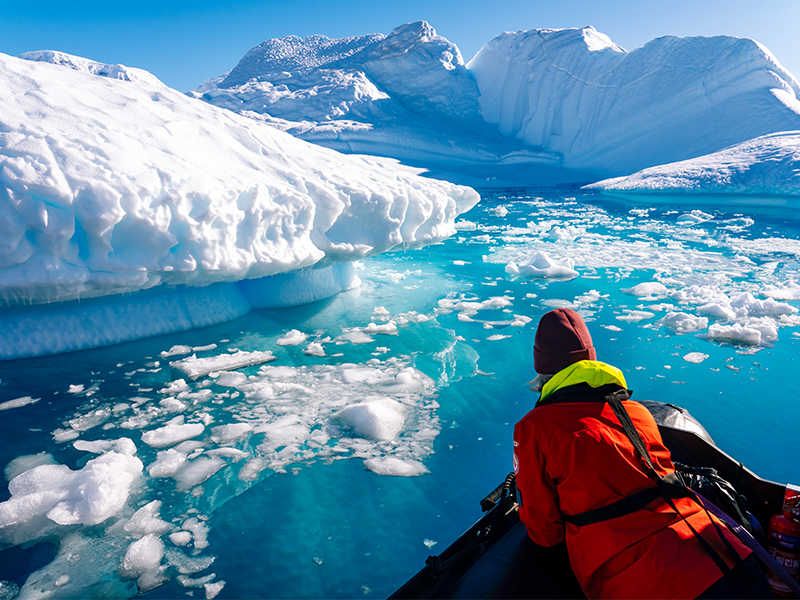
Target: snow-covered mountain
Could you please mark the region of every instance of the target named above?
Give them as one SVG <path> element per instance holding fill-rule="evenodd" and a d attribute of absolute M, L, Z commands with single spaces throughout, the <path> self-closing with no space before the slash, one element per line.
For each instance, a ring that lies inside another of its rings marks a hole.
<path fill-rule="evenodd" d="M 661 37 L 629 53 L 591 27 L 557 30 L 544 29 L 502 34 L 490 42 L 465 66 L 457 47 L 439 35 L 425 21 L 400 26 L 387 36 L 377 34 L 334 40 L 321 36 L 272 39 L 251 50 L 228 75 L 200 86 L 194 94 L 212 103 L 268 122 L 303 139 L 342 151 L 393 157 L 455 179 L 466 173 L 495 182 L 494 178 L 526 183 L 585 180 L 629 174 L 642 168 L 703 155 L 761 135 L 800 128 L 800 85 L 763 46 L 752 40 L 729 37 Z"/>
<path fill-rule="evenodd" d="M 629 176 L 605 180 L 585 187 L 599 190 L 605 195 L 656 202 L 660 198 L 672 203 L 684 202 L 693 204 L 708 203 L 732 204 L 737 203 L 800 207 L 800 130 L 768 135 L 744 142 L 714 153 L 689 160 L 648 168 Z"/>
<path fill-rule="evenodd" d="M 387 164 L 341 154 L 308 143 L 263 124 L 194 99 L 158 83 L 120 80 L 107 69 L 75 68 L 81 60 L 49 64 L 0 55 L 0 309 L 0 358 L 63 351 L 210 324 L 243 314 L 249 307 L 309 302 L 352 285 L 353 279 L 336 265 L 398 247 L 412 247 L 435 242 L 454 233 L 454 218 L 474 205 L 480 197 L 469 188 L 423 178 Z M 112 319 L 113 310 L 96 303 L 64 306 L 67 301 L 147 291 L 147 296 L 118 296 L 125 319 Z M 299 285 L 280 280 L 280 294 L 260 277 L 292 273 Z M 39 305 L 34 315 L 24 306 Z M 247 279 L 242 287 L 228 283 Z M 64 337 L 46 334 L 63 330 Z"/>

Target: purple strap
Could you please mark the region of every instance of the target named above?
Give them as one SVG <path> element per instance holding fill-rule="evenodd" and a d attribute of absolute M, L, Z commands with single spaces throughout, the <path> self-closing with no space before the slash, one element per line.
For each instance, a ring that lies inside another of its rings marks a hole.
<path fill-rule="evenodd" d="M 705 508 L 716 516 L 728 526 L 739 537 L 741 541 L 753 551 L 759 559 L 767 565 L 772 572 L 782 580 L 792 591 L 800 599 L 800 586 L 769 553 L 744 527 L 719 508 L 711 501 L 699 494 L 695 492 L 697 496 L 702 502 Z"/>

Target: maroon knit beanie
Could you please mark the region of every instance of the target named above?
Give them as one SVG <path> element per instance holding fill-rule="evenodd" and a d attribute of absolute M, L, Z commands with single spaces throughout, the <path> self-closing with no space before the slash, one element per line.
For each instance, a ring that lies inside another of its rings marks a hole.
<path fill-rule="evenodd" d="M 582 360 L 596 360 L 596 354 L 588 328 L 579 314 L 572 309 L 556 309 L 543 315 L 536 331 L 533 353 L 535 372 L 542 374 L 554 374 L 572 364 Z"/>

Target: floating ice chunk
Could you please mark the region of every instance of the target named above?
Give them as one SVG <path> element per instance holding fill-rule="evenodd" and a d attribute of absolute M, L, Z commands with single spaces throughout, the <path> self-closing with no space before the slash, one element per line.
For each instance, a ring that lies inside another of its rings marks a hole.
<path fill-rule="evenodd" d="M 64 465 L 50 464 L 41 464 L 18 474 L 9 481 L 10 500 L 0 503 L 0 531 L 9 526 L 0 535 L 0 539 L 16 543 L 39 536 L 36 528 L 48 527 L 41 519 L 45 514 L 50 521 L 60 525 L 83 524 L 94 525 L 102 522 L 119 512 L 127 501 L 131 487 L 143 469 L 141 461 L 133 455 L 136 449 L 130 439 L 124 438 L 116 442 L 113 450 L 89 461 L 81 470 L 73 471 Z M 19 463 L 12 467 L 11 472 L 16 471 L 23 465 Z"/>
<path fill-rule="evenodd" d="M 182 525 L 182 529 L 191 532 L 194 540 L 194 547 L 197 549 L 202 549 L 208 546 L 207 536 L 209 529 L 207 525 L 195 517 L 193 517 L 184 521 Z"/>
<path fill-rule="evenodd" d="M 254 481 L 258 478 L 259 474 L 268 467 L 267 461 L 262 457 L 256 457 L 247 461 L 240 469 L 238 475 L 238 479 L 243 482 Z"/>
<path fill-rule="evenodd" d="M 573 269 L 574 263 L 572 259 L 567 259 L 565 264 L 558 264 L 546 253 L 542 251 L 537 251 L 526 263 L 518 265 L 514 262 L 508 263 L 504 271 L 512 275 L 521 275 L 526 277 L 537 278 L 572 279 L 578 276 L 578 272 Z"/>
<path fill-rule="evenodd" d="M 786 281 L 780 287 L 773 286 L 769 286 L 761 291 L 761 295 L 778 300 L 800 300 L 800 285 L 794 281 Z"/>
<path fill-rule="evenodd" d="M 371 343 L 375 342 L 374 338 L 359 330 L 354 330 L 352 331 L 346 332 L 336 338 L 336 341 L 350 342 L 354 344 L 362 344 Z"/>
<path fill-rule="evenodd" d="M 630 288 L 623 289 L 620 291 L 636 296 L 664 296 L 668 294 L 668 290 L 661 282 L 644 282 Z"/>
<path fill-rule="evenodd" d="M 438 301 L 439 310 L 445 313 L 456 311 L 468 316 L 476 315 L 478 311 L 490 309 L 501 309 L 512 305 L 513 298 L 506 296 L 496 296 L 480 302 L 476 301 L 469 301 L 462 298 L 459 299 L 447 297 Z"/>
<path fill-rule="evenodd" d="M 188 440 L 183 442 L 182 442 L 174 447 L 177 452 L 183 453 L 190 454 L 196 450 L 204 448 L 205 444 L 204 442 L 195 440 Z"/>
<path fill-rule="evenodd" d="M 704 361 L 709 358 L 709 355 L 703 353 L 697 352 L 692 352 L 683 356 L 683 360 L 687 362 L 698 364 Z"/>
<path fill-rule="evenodd" d="M 694 210 L 689 213 L 681 214 L 677 219 L 677 221 L 686 221 L 694 223 L 698 223 L 713 220 L 714 216 L 699 210 Z"/>
<path fill-rule="evenodd" d="M 314 356 L 321 357 L 325 356 L 325 352 L 323 347 L 320 343 L 312 342 L 304 349 L 303 353 L 310 356 Z"/>
<path fill-rule="evenodd" d="M 344 365 L 345 367 L 341 373 L 342 380 L 344 383 L 365 382 L 371 383 L 379 381 L 382 377 L 382 373 L 376 369 L 368 367 L 360 367 L 353 365 Z"/>
<path fill-rule="evenodd" d="M 202 434 L 205 430 L 205 426 L 200 423 L 183 424 L 183 416 L 179 416 L 169 422 L 166 426 L 150 431 L 142 432 L 142 441 L 150 446 L 154 448 L 164 448 L 176 445 L 180 442 L 194 438 Z"/>
<path fill-rule="evenodd" d="M 110 450 L 115 447 L 117 441 L 111 440 L 103 440 L 89 441 L 79 440 L 74 443 L 73 447 L 78 450 L 98 454 L 102 454 Z"/>
<path fill-rule="evenodd" d="M 762 333 L 757 329 L 748 327 L 744 327 L 737 323 L 728 326 L 716 324 L 710 325 L 708 333 L 709 339 L 717 341 L 727 341 L 746 344 L 757 345 L 761 343 Z"/>
<path fill-rule="evenodd" d="M 159 518 L 159 512 L 162 504 L 160 500 L 155 500 L 138 509 L 124 526 L 124 530 L 135 537 L 140 538 L 150 534 L 159 535 L 171 530 L 173 525 Z"/>
<path fill-rule="evenodd" d="M 205 458 L 201 457 L 187 462 L 183 464 L 173 477 L 178 483 L 177 487 L 178 491 L 186 491 L 196 486 L 201 484 L 210 478 L 217 472 L 228 465 L 225 461 L 216 457 Z"/>
<path fill-rule="evenodd" d="M 279 337 L 276 341 L 276 344 L 282 346 L 294 346 L 298 345 L 302 343 L 307 339 L 308 335 L 298 330 L 293 329 L 283 336 Z"/>
<path fill-rule="evenodd" d="M 213 449 L 205 452 L 205 456 L 214 457 L 220 457 L 233 458 L 235 463 L 249 455 L 247 452 L 233 448 L 226 447 L 224 448 Z"/>
<path fill-rule="evenodd" d="M 171 362 L 170 366 L 181 370 L 193 380 L 215 371 L 224 371 L 237 369 L 273 361 L 277 359 L 270 351 L 261 351 L 247 352 L 239 350 L 235 353 L 225 354 L 204 358 L 198 358 L 194 356 L 178 361 Z"/>
<path fill-rule="evenodd" d="M 33 398 L 30 396 L 25 396 L 14 399 L 0 403 L 0 411 L 2 411 L 21 407 L 37 403 L 41 398 Z"/>
<path fill-rule="evenodd" d="M 57 464 L 50 453 L 43 452 L 33 455 L 22 455 L 12 460 L 6 465 L 4 473 L 7 481 L 10 481 L 19 475 L 40 465 L 55 465 Z"/>
<path fill-rule="evenodd" d="M 210 556 L 202 556 L 194 558 L 187 556 L 181 551 L 174 549 L 168 549 L 166 552 L 166 559 L 169 564 L 177 569 L 179 573 L 186 575 L 190 575 L 198 573 L 208 568 L 214 561 L 216 557 Z"/>
<path fill-rule="evenodd" d="M 698 313 L 705 314 L 723 321 L 732 321 L 736 319 L 736 313 L 729 307 L 717 302 L 712 302 L 698 307 Z"/>
<path fill-rule="evenodd" d="M 373 314 L 377 316 L 389 316 L 390 314 L 389 310 L 382 306 L 378 306 L 373 309 Z"/>
<path fill-rule="evenodd" d="M 173 345 L 169 351 L 163 351 L 159 354 L 161 358 L 166 358 L 183 354 L 187 354 L 192 352 L 192 347 L 187 345 Z"/>
<path fill-rule="evenodd" d="M 454 226 L 457 231 L 475 231 L 477 228 L 477 224 L 473 222 L 465 220 L 459 220 L 454 223 Z"/>
<path fill-rule="evenodd" d="M 69 473 L 73 475 L 66 488 L 60 486 L 62 497 L 47 513 L 47 517 L 60 525 L 77 524 L 98 524 L 118 513 L 127 501 L 132 485 L 142 472 L 143 466 L 140 460 L 132 455 L 136 448 L 128 438 L 119 439 L 115 449 L 89 461 L 80 471 Z M 23 475 L 9 483 L 10 491 L 13 483 L 15 490 L 30 482 L 17 480 L 27 475 Z M 42 485 L 41 481 L 33 484 Z M 49 468 L 45 466 L 36 469 Z"/>
<path fill-rule="evenodd" d="M 79 438 L 80 433 L 72 429 L 58 429 L 52 432 L 54 439 L 57 443 L 61 443 Z"/>
<path fill-rule="evenodd" d="M 745 321 L 744 326 L 760 331 L 761 333 L 762 340 L 772 341 L 778 339 L 778 332 L 776 323 L 771 317 L 763 317 L 759 318 L 749 318 Z"/>
<path fill-rule="evenodd" d="M 164 388 L 159 390 L 159 393 L 167 395 L 174 395 L 191 390 L 185 379 L 180 379 L 172 381 L 168 382 Z"/>
<path fill-rule="evenodd" d="M 212 600 L 216 597 L 226 584 L 226 580 L 220 580 L 213 583 L 206 583 L 204 586 L 206 596 L 206 600 Z"/>
<path fill-rule="evenodd" d="M 409 312 L 396 315 L 396 322 L 400 324 L 400 325 L 404 325 L 410 322 L 415 323 L 422 323 L 430 321 L 432 319 L 428 315 L 422 314 L 415 311 L 409 311 Z"/>
<path fill-rule="evenodd" d="M 437 543 L 436 541 L 427 538 L 423 540 L 423 544 L 430 549 L 434 547 Z"/>
<path fill-rule="evenodd" d="M 192 540 L 192 536 L 191 532 L 187 531 L 179 531 L 177 532 L 171 533 L 168 537 L 173 544 L 177 546 L 184 546 L 189 544 Z"/>
<path fill-rule="evenodd" d="M 69 582 L 70 578 L 68 575 L 63 575 L 57 579 L 54 584 L 57 587 L 61 587 L 65 585 Z"/>
<path fill-rule="evenodd" d="M 622 329 L 621 328 L 614 325 L 601 325 L 602 327 L 611 331 L 618 332 L 622 331 Z"/>
<path fill-rule="evenodd" d="M 211 439 L 218 444 L 227 444 L 240 439 L 248 435 L 253 430 L 252 426 L 246 423 L 233 423 L 211 428 Z"/>
<path fill-rule="evenodd" d="M 532 318 L 522 315 L 514 315 L 514 320 L 511 324 L 511 326 L 516 327 L 523 327 L 532 321 Z"/>
<path fill-rule="evenodd" d="M 70 385 L 67 391 L 67 393 L 76 394 L 80 393 L 84 391 L 84 385 L 82 384 L 77 384 L 75 385 Z"/>
<path fill-rule="evenodd" d="M 394 457 L 375 457 L 364 461 L 365 468 L 379 475 L 400 476 L 407 477 L 423 475 L 429 472 L 427 468 L 419 461 L 408 459 L 402 459 Z"/>
<path fill-rule="evenodd" d="M 214 572 L 205 576 L 199 578 L 193 579 L 185 575 L 179 575 L 177 578 L 179 584 L 184 587 L 191 588 L 201 588 L 206 584 L 212 582 L 216 575 Z"/>
<path fill-rule="evenodd" d="M 504 206 L 499 206 L 489 209 L 489 210 L 499 217 L 503 217 L 507 216 L 508 212 L 508 209 Z"/>
<path fill-rule="evenodd" d="M 673 312 L 669 312 L 661 319 L 657 323 L 667 327 L 679 333 L 687 333 L 705 330 L 708 326 L 708 319 L 704 317 L 699 317 L 681 312 Z"/>
<path fill-rule="evenodd" d="M 654 317 L 656 314 L 646 311 L 624 309 L 625 314 L 617 316 L 616 315 L 616 319 L 627 322 L 636 322 Z"/>
<path fill-rule="evenodd" d="M 85 415 L 83 415 L 69 421 L 70 426 L 76 431 L 83 432 L 102 424 L 110 417 L 111 413 L 108 409 L 98 409 Z"/>
<path fill-rule="evenodd" d="M 512 336 L 506 335 L 495 334 L 493 335 L 488 337 L 487 340 L 490 341 L 497 341 L 510 338 Z"/>
<path fill-rule="evenodd" d="M 138 578 L 147 572 L 155 569 L 159 566 L 164 556 L 164 545 L 160 538 L 154 534 L 149 534 L 132 543 L 127 549 L 119 567 L 118 572 L 121 577 L 128 579 Z"/>
<path fill-rule="evenodd" d="M 170 477 L 176 473 L 186 460 L 186 454 L 178 452 L 174 449 L 158 452 L 156 461 L 148 467 L 148 472 L 151 477 L 157 478 Z"/>
<path fill-rule="evenodd" d="M 395 439 L 403 429 L 406 411 L 402 404 L 388 398 L 379 399 L 348 406 L 336 413 L 336 417 L 351 427 L 360 435 L 375 439 L 389 441 Z"/>
<path fill-rule="evenodd" d="M 365 333 L 370 334 L 398 335 L 397 327 L 395 321 L 390 321 L 383 324 L 370 323 L 365 327 L 360 329 Z"/>
<path fill-rule="evenodd" d="M 247 380 L 247 376 L 242 373 L 225 371 L 219 374 L 215 379 L 216 384 L 223 387 L 237 387 L 243 385 Z"/>
<path fill-rule="evenodd" d="M 738 295 L 731 300 L 730 304 L 732 309 L 736 311 L 737 315 L 757 316 L 762 315 L 790 315 L 798 312 L 798 309 L 788 304 L 777 301 L 771 297 L 764 300 L 757 299 L 749 293 L 745 292 Z"/>
<path fill-rule="evenodd" d="M 166 565 L 160 565 L 155 568 L 148 571 L 138 578 L 137 585 L 140 593 L 143 594 L 153 590 L 159 587 L 165 583 L 170 579 Z"/>
<path fill-rule="evenodd" d="M 213 350 L 217 348 L 217 344 L 213 343 L 202 346 L 200 346 L 192 347 L 192 351 L 195 352 L 201 352 Z"/>
<path fill-rule="evenodd" d="M 189 408 L 187 404 L 181 401 L 176 398 L 167 398 L 160 401 L 159 405 L 167 411 L 175 413 L 176 412 L 182 412 Z"/>

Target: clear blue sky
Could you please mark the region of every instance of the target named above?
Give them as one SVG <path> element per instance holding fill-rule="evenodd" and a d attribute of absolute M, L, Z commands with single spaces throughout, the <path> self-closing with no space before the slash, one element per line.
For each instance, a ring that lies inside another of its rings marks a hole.
<path fill-rule="evenodd" d="M 410 21 L 427 20 L 439 33 L 458 45 L 467 61 L 487 42 L 503 31 L 592 25 L 629 51 L 661 35 L 730 35 L 753 38 L 767 46 L 790 72 L 800 79 L 800 0 L 675 0 L 660 2 L 649 0 L 295 0 L 251 0 L 223 2 L 211 0 L 131 0 L 127 1 L 65 0 L 0 0 L 0 52 L 13 55 L 32 50 L 57 50 L 107 63 L 118 63 L 150 71 L 170 86 L 185 92 L 233 67 L 246 51 L 265 40 L 286 35 L 322 34 L 333 38 L 378 32 L 389 33 L 394 27 Z"/>

